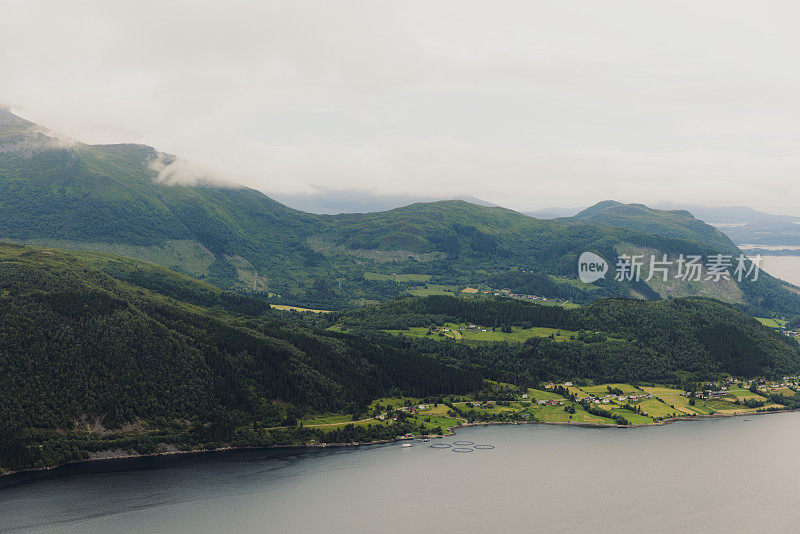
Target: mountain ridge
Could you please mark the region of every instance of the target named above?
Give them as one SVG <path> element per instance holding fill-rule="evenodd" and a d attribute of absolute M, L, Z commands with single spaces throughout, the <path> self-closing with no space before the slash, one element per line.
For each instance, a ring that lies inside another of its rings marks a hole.
<path fill-rule="evenodd" d="M 579 292 L 581 301 L 607 296 L 641 296 L 660 299 L 664 292 L 645 283 L 602 280 L 592 292 L 569 286 L 567 279 L 576 277 L 577 257 L 590 249 L 614 264 L 622 248 L 658 252 L 708 254 L 729 249 L 714 229 L 679 214 L 637 206 L 626 221 L 614 220 L 610 215 L 552 220 L 536 219 L 506 208 L 481 206 L 458 200 L 418 203 L 383 212 L 355 214 L 317 215 L 295 210 L 253 189 L 212 184 L 189 185 L 163 182 L 154 162 L 172 162 L 151 146 L 126 144 L 94 145 L 63 141 L 40 133 L 41 128 L 5 115 L 0 133 L 0 239 L 67 249 L 113 250 L 115 254 L 152 261 L 227 289 L 246 291 L 292 304 L 324 309 L 339 308 L 392 297 L 407 291 L 457 291 L 466 286 L 513 279 L 526 287 L 537 287 L 545 297 Z M 680 294 L 706 294 L 756 307 L 769 307 L 786 314 L 800 297 L 769 278 L 762 286 L 714 293 L 714 288 L 682 288 Z M 425 281 L 397 283 L 396 274 L 405 274 Z"/>
<path fill-rule="evenodd" d="M 721 251 L 732 253 L 737 253 L 738 249 L 731 239 L 721 231 L 696 218 L 688 210 L 660 210 L 649 207 L 643 204 L 625 204 L 611 200 L 598 202 L 598 203 L 577 213 L 574 218 L 604 225 L 629 228 L 647 233 L 652 233 L 668 237 L 693 240 L 703 242 L 712 246 Z"/>

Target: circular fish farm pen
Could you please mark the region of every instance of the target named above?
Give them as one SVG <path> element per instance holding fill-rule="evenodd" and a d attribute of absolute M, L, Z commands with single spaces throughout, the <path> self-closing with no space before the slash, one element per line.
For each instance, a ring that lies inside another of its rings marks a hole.
<path fill-rule="evenodd" d="M 470 453 L 474 452 L 474 449 L 466 447 L 454 447 L 453 449 L 452 447 L 452 452 L 459 453 Z"/>
<path fill-rule="evenodd" d="M 453 447 L 449 444 L 445 443 L 438 443 L 430 445 L 431 448 L 440 449 L 447 449 Z"/>
<path fill-rule="evenodd" d="M 484 444 L 477 444 L 479 445 L 474 445 L 473 448 L 479 450 L 490 450 L 496 448 L 492 445 Z"/>
<path fill-rule="evenodd" d="M 453 444 L 457 446 L 470 446 L 474 445 L 474 442 L 470 441 L 455 441 Z"/>

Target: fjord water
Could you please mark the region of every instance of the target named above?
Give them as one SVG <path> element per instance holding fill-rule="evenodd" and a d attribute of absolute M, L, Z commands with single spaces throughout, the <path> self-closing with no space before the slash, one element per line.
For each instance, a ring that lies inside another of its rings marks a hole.
<path fill-rule="evenodd" d="M 800 285 L 800 256 L 781 256 L 763 255 L 760 267 L 770 274 L 785 281 L 796 285 Z"/>
<path fill-rule="evenodd" d="M 139 460 L 120 472 L 73 475 L 17 484 L 0 490 L 0 531 L 83 532 L 476 532 L 599 531 L 632 532 L 740 531 L 757 528 L 777 532 L 796 532 L 800 509 L 797 475 L 800 470 L 800 412 L 685 422 L 654 428 L 606 429 L 540 425 L 470 427 L 441 442 L 470 441 L 494 445 L 495 449 L 459 454 L 418 441 L 407 449 L 395 444 L 354 448 L 281 451 L 242 451 L 201 457 Z"/>

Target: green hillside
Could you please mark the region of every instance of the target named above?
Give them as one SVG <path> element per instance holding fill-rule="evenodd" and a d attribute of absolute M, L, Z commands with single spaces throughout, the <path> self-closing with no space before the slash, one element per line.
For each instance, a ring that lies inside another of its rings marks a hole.
<path fill-rule="evenodd" d="M 0 469 L 53 466 L 70 460 L 91 458 L 101 451 L 165 452 L 223 446 L 261 446 L 318 442 L 345 442 L 391 439 L 402 433 L 435 430 L 439 423 L 413 418 L 375 422 L 371 406 L 376 399 L 406 397 L 435 401 L 446 395 L 485 395 L 489 380 L 522 388 L 537 387 L 542 381 L 579 379 L 602 383 L 646 381 L 665 383 L 714 379 L 726 373 L 748 376 L 780 376 L 800 371 L 798 344 L 725 304 L 701 298 L 651 302 L 623 299 L 604 299 L 577 309 L 540 305 L 507 298 L 409 297 L 343 312 L 305 315 L 268 309 L 264 301 L 228 291 L 152 264 L 93 252 L 74 253 L 9 244 L 0 245 Z M 487 333 L 459 340 L 426 333 L 437 325 L 470 322 L 483 326 Z M 304 426 L 297 422 L 335 420 L 338 427 Z"/>
<path fill-rule="evenodd" d="M 660 235 L 665 237 L 690 240 L 705 243 L 719 251 L 731 254 L 737 254 L 738 250 L 733 242 L 725 234 L 713 227 L 697 219 L 690 212 L 683 210 L 662 210 L 650 208 L 641 204 L 625 204 L 610 200 L 601 202 L 578 213 L 574 218 L 596 223 L 606 226 L 628 228 L 639 232 Z"/>
<path fill-rule="evenodd" d="M 340 309 L 410 293 L 457 292 L 470 285 L 588 303 L 601 297 L 630 296 L 652 299 L 686 296 L 706 296 L 736 303 L 760 315 L 795 315 L 800 308 L 800 292 L 764 275 L 757 284 L 693 284 L 600 280 L 588 288 L 575 283 L 578 256 L 587 249 L 600 254 L 613 266 L 620 254 L 710 254 L 716 251 L 735 252 L 735 248 L 714 229 L 682 212 L 664 212 L 640 206 L 605 206 L 573 219 L 540 220 L 503 208 L 477 205 L 462 201 L 422 203 L 384 212 L 328 216 L 308 214 L 289 208 L 252 189 L 211 184 L 200 179 L 198 185 L 177 185 L 160 179 L 158 170 L 176 159 L 142 145 L 90 145 L 59 139 L 6 111 L 0 110 L 0 239 L 61 249 L 105 252 L 155 263 L 228 290 L 244 292 L 278 303 L 321 309 Z M 424 275 L 423 283 L 397 275 Z"/>
<path fill-rule="evenodd" d="M 539 380 L 565 380 L 580 378 L 601 382 L 656 381 L 679 382 L 681 373 L 691 373 L 700 378 L 709 378 L 715 373 L 749 376 L 794 374 L 800 367 L 800 347 L 796 341 L 767 327 L 729 305 L 708 299 L 688 298 L 652 302 L 629 299 L 604 299 L 577 309 L 541 305 L 512 299 L 490 297 L 469 299 L 441 296 L 403 298 L 372 307 L 335 314 L 317 319 L 362 334 L 390 332 L 421 350 L 428 351 L 427 344 L 439 345 L 444 353 L 451 351 L 475 365 L 485 367 L 484 374 L 500 379 L 510 371 Z M 490 344 L 437 334 L 438 326 L 457 323 L 475 325 L 492 333 L 484 338 L 505 343 Z M 526 331 L 529 337 L 522 345 L 514 345 Z M 425 331 L 413 331 L 413 327 L 424 327 Z"/>
<path fill-rule="evenodd" d="M 477 375 L 426 356 L 360 338 L 306 328 L 264 308 L 264 303 L 243 297 L 233 297 L 213 287 L 151 265 L 95 255 L 89 262 L 63 252 L 0 244 L 0 468 L 15 465 L 49 465 L 80 456 L 93 448 L 113 448 L 113 433 L 136 427 L 143 435 L 141 446 L 147 448 L 161 442 L 195 446 L 211 442 L 230 442 L 234 429 L 247 425 L 280 426 L 283 421 L 309 413 L 334 412 L 359 413 L 374 399 L 392 394 L 426 395 L 476 390 L 482 382 Z M 120 280 L 90 265 L 99 262 Z"/>

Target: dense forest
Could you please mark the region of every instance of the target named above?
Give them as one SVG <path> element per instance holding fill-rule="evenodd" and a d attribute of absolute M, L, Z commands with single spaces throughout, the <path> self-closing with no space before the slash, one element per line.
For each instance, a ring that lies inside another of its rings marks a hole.
<path fill-rule="evenodd" d="M 496 379 L 513 380 L 509 374 L 523 376 L 533 381 L 568 379 L 579 377 L 600 382 L 655 380 L 678 382 L 680 373 L 691 373 L 702 379 L 725 373 L 741 376 L 778 376 L 800 370 L 800 349 L 796 341 L 770 329 L 730 305 L 708 299 L 686 298 L 655 302 L 629 299 L 605 299 L 577 309 L 566 309 L 560 306 L 544 305 L 506 298 L 459 298 L 443 296 L 432 296 L 424 298 L 405 298 L 383 303 L 373 307 L 313 318 L 318 322 L 337 323 L 359 334 L 388 338 L 382 330 L 400 330 L 416 326 L 442 325 L 448 322 L 469 322 L 497 329 L 507 326 L 554 328 L 576 333 L 568 341 L 558 341 L 545 337 L 533 337 L 522 343 L 458 343 L 435 336 L 421 339 L 405 336 L 393 339 L 401 346 L 422 352 L 439 350 L 442 355 L 486 369 L 484 373 Z"/>
<path fill-rule="evenodd" d="M 225 293 L 167 271 L 159 286 L 183 297 L 184 302 L 114 278 L 67 254 L 2 244 L 0 256 L 0 446 L 18 451 L 21 443 L 48 443 L 61 452 L 24 446 L 33 457 L 24 464 L 51 464 L 63 460 L 61 433 L 92 426 L 114 430 L 134 423 L 165 431 L 194 428 L 200 442 L 212 424 L 214 441 L 230 441 L 234 430 L 244 425 L 276 426 L 292 415 L 328 411 L 360 413 L 371 399 L 395 393 L 423 396 L 439 393 L 473 391 L 481 387 L 480 375 L 409 350 L 368 339 L 319 330 L 288 322 L 245 298 L 227 298 Z M 129 271 L 120 273 L 127 279 L 150 280 L 146 273 L 134 278 Z M 205 307 L 190 302 L 202 302 L 213 306 Z"/>

